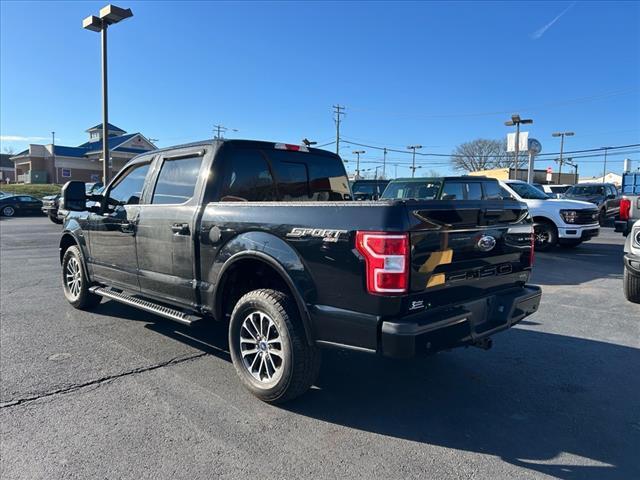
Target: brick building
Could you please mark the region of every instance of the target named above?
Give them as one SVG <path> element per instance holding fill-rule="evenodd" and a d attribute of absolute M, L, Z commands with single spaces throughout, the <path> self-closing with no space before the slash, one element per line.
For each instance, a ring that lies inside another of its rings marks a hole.
<path fill-rule="evenodd" d="M 25 150 L 11 157 L 14 168 L 15 181 L 19 183 L 54 183 L 61 184 L 71 180 L 78 180 L 88 182 L 93 182 L 101 180 L 102 174 L 102 123 L 86 130 L 89 135 L 89 140 L 81 145 L 75 147 L 49 144 L 45 145 L 32 144 Z M 139 154 L 157 148 L 151 142 L 140 133 L 128 134 L 123 130 L 109 123 L 108 128 L 108 138 L 111 158 L 112 174 L 120 170 L 129 159 Z"/>

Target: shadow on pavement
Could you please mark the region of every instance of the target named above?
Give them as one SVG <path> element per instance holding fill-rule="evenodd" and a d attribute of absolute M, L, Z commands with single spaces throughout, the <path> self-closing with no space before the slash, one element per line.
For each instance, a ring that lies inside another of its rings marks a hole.
<path fill-rule="evenodd" d="M 301 398 L 280 407 L 294 413 L 338 425 L 399 439 L 499 457 L 510 464 L 567 480 L 588 479 L 640 478 L 640 375 L 640 350 L 607 343 L 516 328 L 502 334 L 492 351 L 461 350 L 412 361 L 395 361 L 371 355 L 331 350 L 324 351 L 322 371 L 316 386 Z M 159 319 L 146 327 L 229 362 L 226 327 L 223 323 L 191 328 Z M 145 322 L 156 318 L 113 302 L 104 302 L 96 312 Z"/>
<path fill-rule="evenodd" d="M 599 279 L 622 279 L 623 271 L 623 244 L 616 244 L 598 243 L 591 241 L 572 249 L 559 248 L 547 253 L 537 253 L 531 282 L 541 285 L 577 285 Z"/>

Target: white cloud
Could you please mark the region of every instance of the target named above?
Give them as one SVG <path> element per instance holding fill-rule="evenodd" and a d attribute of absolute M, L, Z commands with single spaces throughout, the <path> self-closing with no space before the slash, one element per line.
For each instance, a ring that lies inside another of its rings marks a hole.
<path fill-rule="evenodd" d="M 46 140 L 50 137 L 29 136 L 9 135 L 0 135 L 0 141 L 7 142 L 24 142 L 37 141 Z"/>
<path fill-rule="evenodd" d="M 577 3 L 575 1 L 564 10 L 549 22 L 545 25 L 530 35 L 533 40 L 536 40 L 542 37 L 547 30 L 552 26 L 563 16 Z"/>

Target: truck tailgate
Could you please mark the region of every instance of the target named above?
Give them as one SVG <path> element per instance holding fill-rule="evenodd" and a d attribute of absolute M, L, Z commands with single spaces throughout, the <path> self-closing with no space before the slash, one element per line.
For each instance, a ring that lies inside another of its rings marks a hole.
<path fill-rule="evenodd" d="M 516 201 L 443 201 L 407 203 L 410 227 L 411 263 L 410 295 L 407 307 L 431 308 L 451 304 L 453 299 L 469 299 L 484 295 L 489 291 L 524 283 L 528 279 L 531 263 L 531 226 L 526 205 Z"/>

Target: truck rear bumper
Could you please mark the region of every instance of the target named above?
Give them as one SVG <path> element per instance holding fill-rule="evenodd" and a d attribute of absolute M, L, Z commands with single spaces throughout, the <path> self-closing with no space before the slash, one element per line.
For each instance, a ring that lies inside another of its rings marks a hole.
<path fill-rule="evenodd" d="M 516 289 L 460 304 L 443 311 L 425 312 L 400 319 L 382 322 L 381 339 L 381 351 L 386 356 L 400 358 L 408 358 L 418 355 L 433 353 L 444 349 L 473 344 L 497 332 L 507 329 L 538 310 L 541 297 L 541 287 L 528 285 L 523 288 Z"/>

